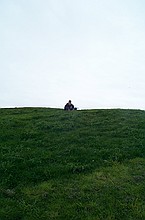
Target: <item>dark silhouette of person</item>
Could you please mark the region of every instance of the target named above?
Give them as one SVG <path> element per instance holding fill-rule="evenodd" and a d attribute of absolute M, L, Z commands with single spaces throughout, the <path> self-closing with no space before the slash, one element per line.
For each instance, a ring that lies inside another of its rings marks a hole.
<path fill-rule="evenodd" d="M 74 110 L 75 110 L 74 106 L 71 102 L 71 100 L 69 100 L 67 104 L 64 106 L 64 110 L 69 110 L 67 111 Z"/>

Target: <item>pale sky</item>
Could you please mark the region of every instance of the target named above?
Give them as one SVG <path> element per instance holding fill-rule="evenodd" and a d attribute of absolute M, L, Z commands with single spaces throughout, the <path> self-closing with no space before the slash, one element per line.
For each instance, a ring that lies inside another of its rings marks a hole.
<path fill-rule="evenodd" d="M 34 106 L 62 108 L 70 98 L 74 105 L 80 109 L 117 108 L 145 109 L 145 0 L 0 0 L 0 107 L 21 107 Z"/>

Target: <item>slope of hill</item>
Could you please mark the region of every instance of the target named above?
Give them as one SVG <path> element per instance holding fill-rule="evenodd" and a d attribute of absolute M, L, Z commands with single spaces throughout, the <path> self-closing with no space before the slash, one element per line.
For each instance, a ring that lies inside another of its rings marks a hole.
<path fill-rule="evenodd" d="M 58 220 L 131 220 L 145 219 L 145 111 L 135 110 L 123 110 L 119 109 L 105 110 L 88 110 L 67 112 L 60 109 L 38 108 L 17 108 L 13 109 L 0 109 L 0 159 L 1 163 L 0 170 L 0 220 L 35 220 L 39 219 Z"/>

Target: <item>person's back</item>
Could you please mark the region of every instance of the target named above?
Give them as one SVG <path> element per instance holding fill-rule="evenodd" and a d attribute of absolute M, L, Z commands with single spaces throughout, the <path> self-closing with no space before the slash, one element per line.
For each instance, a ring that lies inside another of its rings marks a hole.
<path fill-rule="evenodd" d="M 74 110 L 74 106 L 71 102 L 71 100 L 69 100 L 69 102 L 65 105 L 64 110 Z"/>

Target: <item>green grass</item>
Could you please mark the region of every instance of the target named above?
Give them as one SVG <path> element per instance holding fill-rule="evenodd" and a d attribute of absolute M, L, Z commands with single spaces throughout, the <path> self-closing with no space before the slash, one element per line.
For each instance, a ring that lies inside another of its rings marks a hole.
<path fill-rule="evenodd" d="M 0 159 L 1 163 L 0 170 L 0 220 L 105 220 L 145 220 L 145 111 L 137 110 L 123 110 L 119 109 L 103 110 L 88 110 L 67 112 L 60 109 L 38 108 L 17 108 L 13 109 L 0 109 Z"/>

